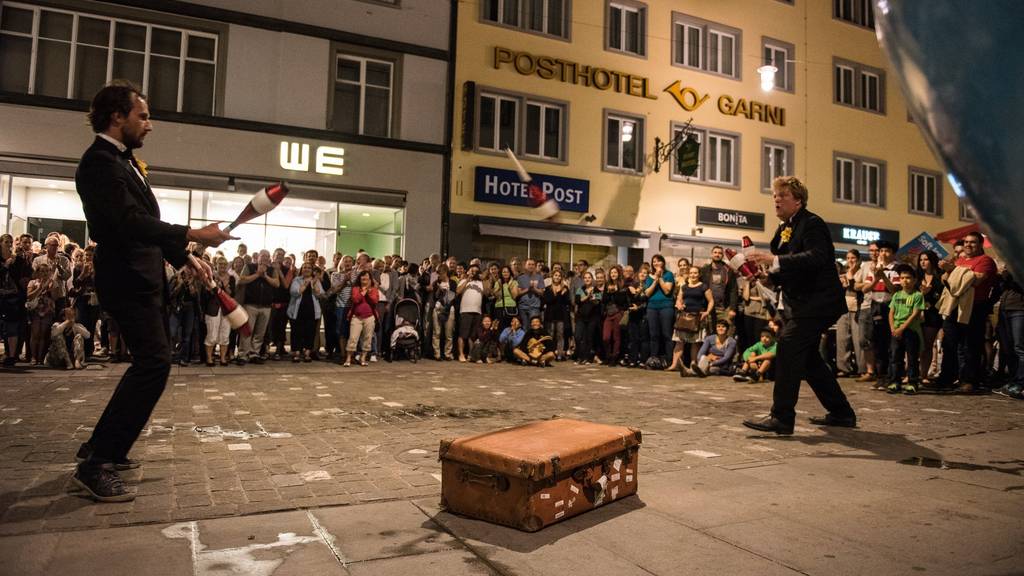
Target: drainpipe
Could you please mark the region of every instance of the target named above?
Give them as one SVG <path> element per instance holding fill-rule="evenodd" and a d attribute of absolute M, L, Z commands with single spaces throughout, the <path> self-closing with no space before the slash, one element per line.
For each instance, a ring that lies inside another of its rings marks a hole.
<path fill-rule="evenodd" d="M 445 116 L 447 120 L 445 124 L 442 191 L 441 202 L 442 213 L 441 218 L 441 242 L 440 253 L 446 256 L 450 254 L 450 221 L 452 178 L 452 148 L 454 117 L 454 103 L 456 66 L 457 33 L 459 4 L 458 0 L 450 0 L 449 29 L 448 65 L 447 76 L 447 92 L 445 106 Z"/>

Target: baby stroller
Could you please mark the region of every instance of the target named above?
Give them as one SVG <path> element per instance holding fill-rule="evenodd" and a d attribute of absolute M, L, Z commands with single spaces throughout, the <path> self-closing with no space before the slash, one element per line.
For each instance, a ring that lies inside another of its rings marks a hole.
<path fill-rule="evenodd" d="M 406 298 L 396 302 L 394 312 L 395 328 L 391 335 L 391 347 L 393 359 L 397 359 L 400 355 L 404 355 L 409 361 L 416 363 L 420 355 L 420 336 L 419 331 L 420 317 L 420 304 L 414 299 Z"/>

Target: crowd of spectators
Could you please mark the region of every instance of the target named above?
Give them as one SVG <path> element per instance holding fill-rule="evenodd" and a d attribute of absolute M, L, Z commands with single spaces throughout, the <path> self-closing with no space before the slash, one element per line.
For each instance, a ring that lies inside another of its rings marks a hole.
<path fill-rule="evenodd" d="M 507 362 L 544 367 L 559 362 L 678 371 L 681 376 L 730 376 L 738 382 L 771 380 L 781 314 L 767 292 L 726 264 L 725 251 L 717 246 L 702 266 L 680 257 L 671 268 L 661 254 L 638 266 L 593 266 L 581 259 L 570 266 L 514 257 L 505 262 L 461 261 L 435 254 L 416 264 L 396 255 L 320 255 L 314 249 L 297 256 L 280 249 L 253 252 L 241 244 L 234 256 L 192 245 L 191 252 L 209 262 L 215 274 L 205 285 L 188 268 L 168 270 L 167 322 L 178 364 L 217 366 L 287 360 L 294 362 L 333 361 L 346 367 L 407 358 L 482 363 Z M 912 394 L 927 389 L 973 394 L 993 390 L 1019 398 L 1024 378 L 1024 293 L 1011 275 L 984 252 L 982 235 L 973 232 L 956 244 L 954 257 L 942 260 L 930 251 L 911 262 L 896 262 L 895 247 L 881 240 L 868 246 L 868 258 L 851 249 L 836 270 L 847 297 L 848 310 L 822 342 L 821 351 L 840 377 L 851 377 L 888 392 Z M 122 362 L 130 359 L 115 322 L 102 312 L 93 281 L 93 247 L 79 247 L 56 232 L 38 242 L 30 235 L 0 237 L 0 326 L 6 367 L 21 362 L 73 370 L 101 361 Z M 224 291 L 246 309 L 250 330 L 233 330 L 215 292 Z M 415 336 L 414 353 L 392 346 L 392 333 L 401 327 Z M 396 314 L 399 302 L 414 303 L 414 318 Z"/>

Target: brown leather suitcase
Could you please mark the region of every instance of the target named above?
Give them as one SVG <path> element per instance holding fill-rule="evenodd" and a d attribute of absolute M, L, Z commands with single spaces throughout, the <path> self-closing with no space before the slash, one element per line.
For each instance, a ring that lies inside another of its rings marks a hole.
<path fill-rule="evenodd" d="M 442 506 L 448 511 L 532 532 L 551 524 L 580 514 L 601 505 L 636 493 L 641 432 L 637 429 L 568 419 L 555 419 L 535 422 L 470 437 L 441 441 L 439 458 L 442 462 Z"/>

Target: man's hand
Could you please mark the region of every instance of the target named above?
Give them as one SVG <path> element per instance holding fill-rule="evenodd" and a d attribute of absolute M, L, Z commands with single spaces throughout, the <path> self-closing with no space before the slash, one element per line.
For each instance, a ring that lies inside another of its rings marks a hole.
<path fill-rule="evenodd" d="M 954 270 L 956 266 L 956 264 L 952 257 L 948 257 L 950 258 L 943 259 L 939 261 L 939 268 L 946 272 L 950 272 Z"/>
<path fill-rule="evenodd" d="M 186 235 L 187 241 L 194 242 L 210 247 L 217 247 L 225 241 L 229 240 L 238 239 L 223 231 L 219 228 L 219 223 L 212 223 L 198 229 L 189 229 Z"/>
<path fill-rule="evenodd" d="M 746 257 L 747 261 L 752 262 L 758 265 L 763 265 L 769 267 L 774 263 L 774 256 L 770 252 L 759 250 L 753 250 L 746 253 Z"/>

